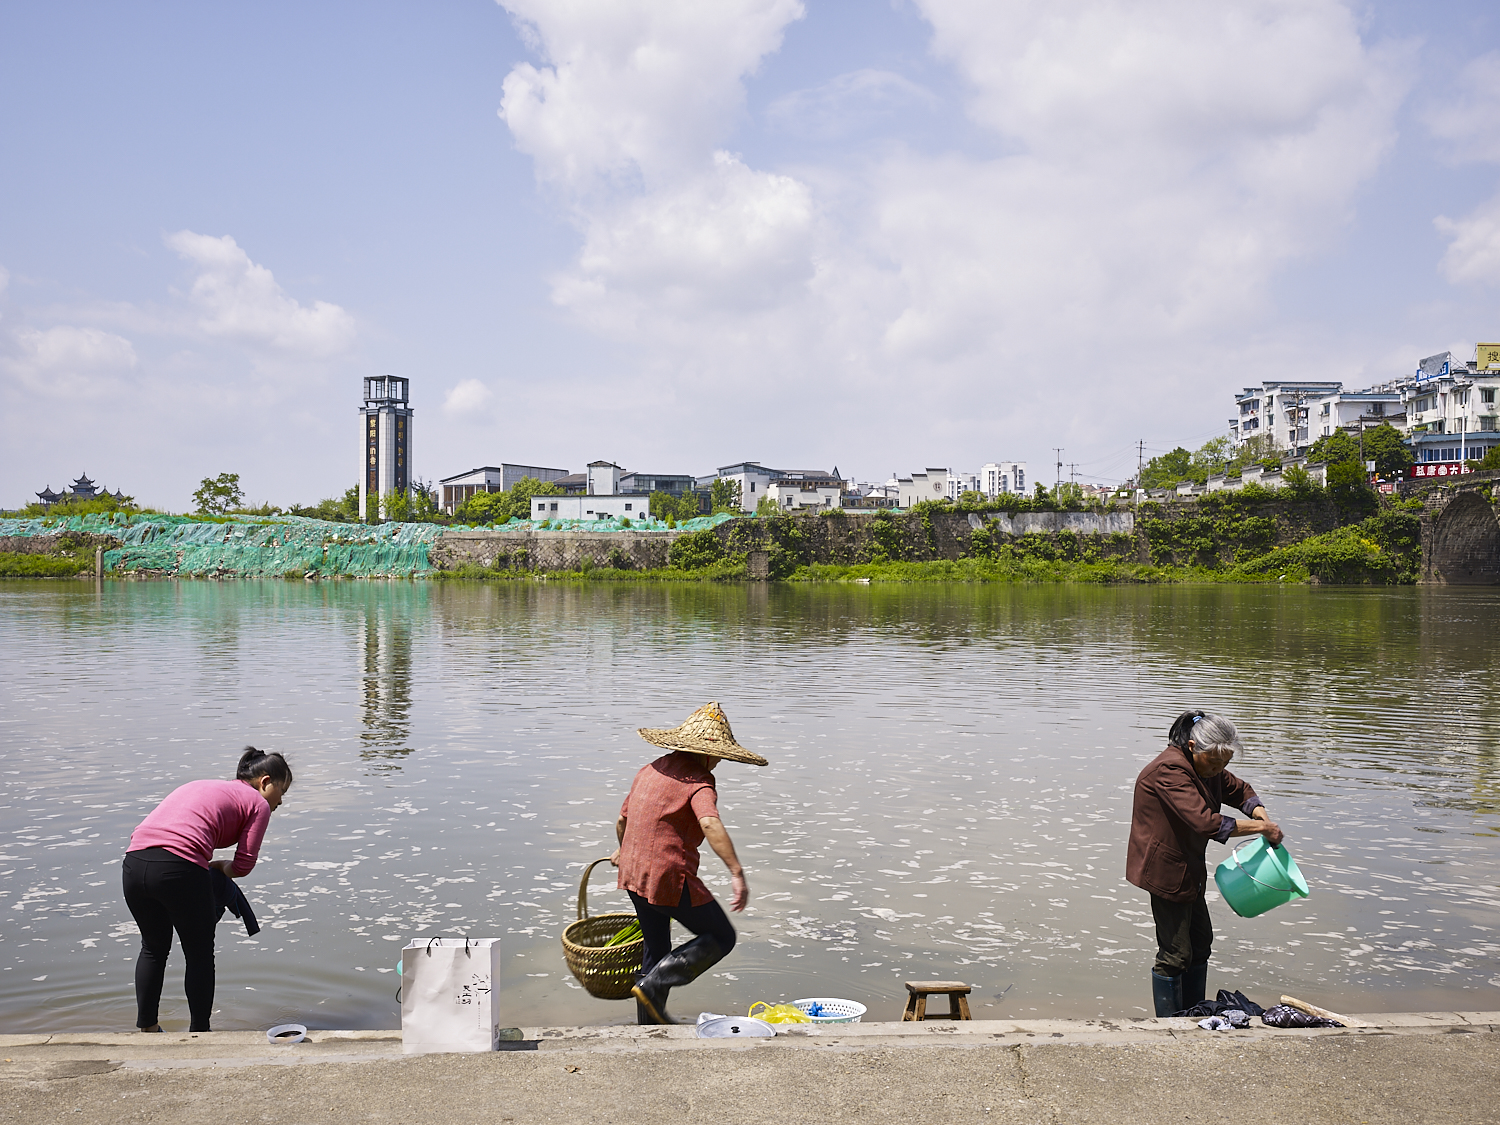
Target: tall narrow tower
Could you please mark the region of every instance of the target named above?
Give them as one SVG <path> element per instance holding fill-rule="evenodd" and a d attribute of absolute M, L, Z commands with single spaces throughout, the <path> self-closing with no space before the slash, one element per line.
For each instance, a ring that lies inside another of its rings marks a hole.
<path fill-rule="evenodd" d="M 364 378 L 364 405 L 360 408 L 363 430 L 363 458 L 359 495 L 361 519 L 371 519 L 369 497 L 377 497 L 377 518 L 385 518 L 385 497 L 392 492 L 404 493 L 409 489 L 412 442 L 412 412 L 408 396 L 409 379 L 391 376 L 376 376 Z"/>

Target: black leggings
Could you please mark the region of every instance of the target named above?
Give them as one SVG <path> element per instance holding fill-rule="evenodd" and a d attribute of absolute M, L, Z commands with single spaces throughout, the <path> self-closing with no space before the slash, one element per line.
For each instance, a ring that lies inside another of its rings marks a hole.
<path fill-rule="evenodd" d="M 640 923 L 645 947 L 642 973 L 647 973 L 671 951 L 670 922 L 675 920 L 695 935 L 712 937 L 726 957 L 736 943 L 736 933 L 721 906 L 714 900 L 697 907 L 691 905 L 688 888 L 685 884 L 681 900 L 677 907 L 656 906 L 633 892 L 628 892 Z"/>
<path fill-rule="evenodd" d="M 139 1028 L 151 1027 L 159 1023 L 159 1004 L 174 928 L 178 935 L 186 963 L 185 984 L 193 1033 L 209 1031 L 215 986 L 214 940 L 219 911 L 214 900 L 210 871 L 159 847 L 126 853 L 122 866 L 124 898 L 140 930 L 143 945 L 136 964 L 135 981 Z"/>

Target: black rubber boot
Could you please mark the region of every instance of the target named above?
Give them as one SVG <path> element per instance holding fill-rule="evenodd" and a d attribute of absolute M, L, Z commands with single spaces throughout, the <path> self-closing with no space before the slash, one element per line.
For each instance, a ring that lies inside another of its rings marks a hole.
<path fill-rule="evenodd" d="M 1179 1010 L 1190 1009 L 1205 1000 L 1208 964 L 1206 963 L 1191 965 L 1184 971 L 1179 979 L 1181 983 L 1181 998 L 1182 1006 Z"/>
<path fill-rule="evenodd" d="M 1152 990 L 1155 1013 L 1156 1017 L 1169 1017 L 1184 1009 L 1183 998 L 1182 977 L 1165 977 L 1152 971 Z"/>
<path fill-rule="evenodd" d="M 638 981 L 632 992 L 638 1003 L 638 1020 L 642 1013 L 650 1017 L 650 1022 L 661 1024 L 676 1023 L 666 1012 L 666 1000 L 671 988 L 690 983 L 724 956 L 723 950 L 713 938 L 701 935 L 666 956 Z"/>

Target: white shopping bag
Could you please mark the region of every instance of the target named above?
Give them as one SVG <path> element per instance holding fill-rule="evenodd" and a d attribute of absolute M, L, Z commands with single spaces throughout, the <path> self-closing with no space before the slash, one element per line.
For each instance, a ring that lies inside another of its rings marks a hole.
<path fill-rule="evenodd" d="M 402 1032 L 404 1053 L 484 1052 L 498 1049 L 499 1020 L 497 999 L 500 983 L 500 939 L 431 938 L 411 941 L 402 951 Z"/>

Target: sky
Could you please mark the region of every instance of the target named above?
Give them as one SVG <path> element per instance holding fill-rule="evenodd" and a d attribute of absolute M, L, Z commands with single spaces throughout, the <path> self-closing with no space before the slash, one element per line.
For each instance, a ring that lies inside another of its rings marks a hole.
<path fill-rule="evenodd" d="M 743 459 L 876 481 L 932 466 L 972 472 L 988 461 L 1027 460 L 1033 481 L 1062 477 L 1115 483 L 1151 454 L 1224 434 L 1235 391 L 1268 378 L 1341 379 L 1351 390 L 1411 372 L 1420 357 L 1500 338 L 1500 9 L 1492 4 L 1298 0 L 430 0 L 426 3 L 0 3 L 0 507 L 84 473 L 147 504 L 185 511 L 201 478 L 238 472 L 249 501 L 288 505 L 339 495 L 358 479 L 361 377 L 389 372 L 412 380 L 415 475 L 431 481 L 502 461 L 578 470 L 600 458 L 643 472 L 704 474 Z"/>

